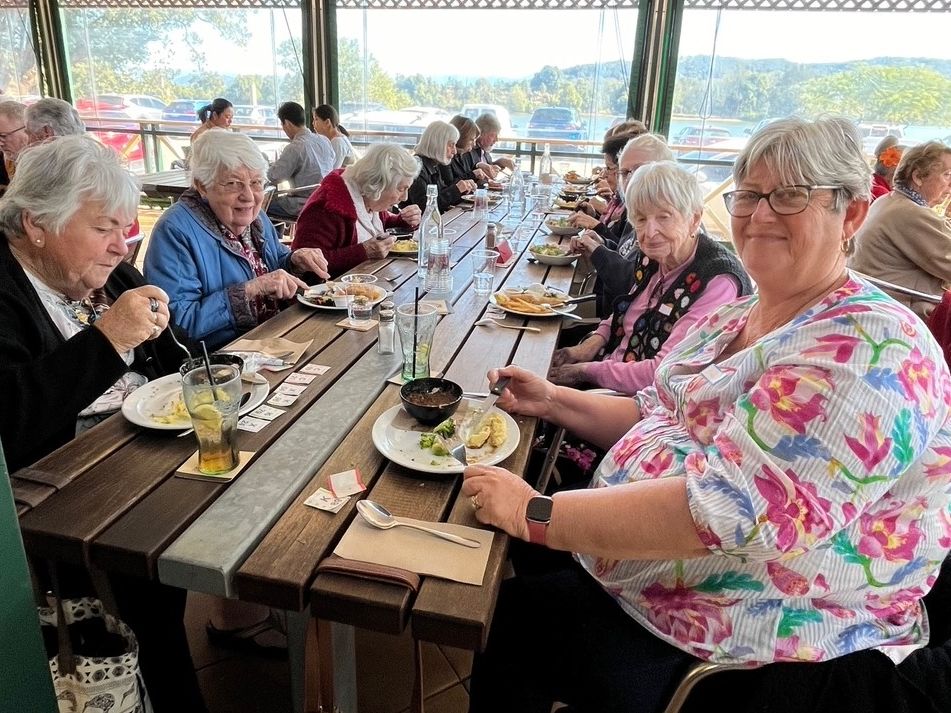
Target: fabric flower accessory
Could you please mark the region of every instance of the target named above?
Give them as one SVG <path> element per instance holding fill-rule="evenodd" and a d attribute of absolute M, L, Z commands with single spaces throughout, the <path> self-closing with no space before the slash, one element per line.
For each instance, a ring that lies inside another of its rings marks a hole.
<path fill-rule="evenodd" d="M 902 156 L 902 151 L 896 146 L 891 146 L 880 154 L 877 161 L 887 168 L 896 168 Z"/>

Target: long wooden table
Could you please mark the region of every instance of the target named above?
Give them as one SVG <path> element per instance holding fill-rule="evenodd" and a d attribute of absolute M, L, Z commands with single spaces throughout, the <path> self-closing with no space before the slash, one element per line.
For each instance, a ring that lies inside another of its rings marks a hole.
<path fill-rule="evenodd" d="M 191 186 L 190 172 L 182 169 L 171 169 L 141 176 L 141 190 L 148 196 L 152 198 L 170 198 L 174 201 Z"/>
<path fill-rule="evenodd" d="M 461 476 L 424 476 L 387 461 L 372 445 L 370 430 L 380 414 L 399 401 L 398 387 L 386 381 L 401 365 L 401 355 L 378 355 L 375 331 L 359 332 L 335 327 L 342 314 L 294 305 L 245 336 L 251 338 L 282 336 L 295 341 L 314 340 L 296 366 L 312 363 L 330 366 L 284 414 L 258 433 L 239 432 L 239 447 L 257 455 L 241 475 L 228 485 L 172 477 L 176 469 L 195 449 L 194 440 L 134 426 L 116 415 L 12 478 L 25 544 L 30 554 L 150 578 L 183 588 L 264 604 L 290 612 L 295 625 L 292 655 L 312 625 L 311 615 L 346 626 L 332 628 L 338 669 L 335 679 L 324 673 L 325 690 L 335 681 L 340 709 L 355 711 L 352 660 L 352 625 L 398 634 L 410 625 L 415 639 L 477 650 L 485 645 L 508 547 L 508 538 L 497 532 L 481 588 L 426 577 L 416 597 L 406 588 L 335 574 L 314 575 L 317 565 L 329 555 L 355 515 L 356 497 L 334 516 L 302 504 L 332 473 L 358 466 L 371 496 L 397 515 L 478 526 L 467 498 L 459 498 Z M 486 368 L 513 362 L 540 373 L 546 372 L 561 328 L 559 319 L 532 320 L 540 334 L 473 326 L 487 307 L 472 291 L 469 251 L 481 244 L 485 228 L 468 211 L 452 210 L 445 218 L 452 240 L 454 286 L 449 299 L 453 310 L 439 321 L 431 354 L 432 368 L 472 391 L 486 391 Z M 497 272 L 496 286 L 540 282 L 568 290 L 574 269 L 531 264 L 523 257 Z M 393 284 L 397 304 L 412 301 L 416 282 L 415 260 L 387 259 L 366 262 L 354 271 L 371 272 Z M 526 469 L 535 419 L 518 418 L 522 438 L 516 451 L 501 464 L 517 473 Z M 300 700 L 303 661 L 296 658 L 295 700 Z M 265 374 L 274 388 L 292 371 Z M 504 212 L 498 209 L 489 219 L 501 220 Z M 417 708 L 422 709 L 420 680 Z"/>

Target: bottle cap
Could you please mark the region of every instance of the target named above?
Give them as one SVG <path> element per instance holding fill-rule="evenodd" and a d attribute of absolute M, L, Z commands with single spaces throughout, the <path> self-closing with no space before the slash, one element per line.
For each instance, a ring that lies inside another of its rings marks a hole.
<path fill-rule="evenodd" d="M 393 311 L 395 308 L 395 303 L 391 300 L 384 300 L 379 304 L 380 310 L 388 310 Z"/>
<path fill-rule="evenodd" d="M 427 186 L 426 193 L 427 197 L 438 197 L 438 188 L 436 184 L 428 184 Z"/>

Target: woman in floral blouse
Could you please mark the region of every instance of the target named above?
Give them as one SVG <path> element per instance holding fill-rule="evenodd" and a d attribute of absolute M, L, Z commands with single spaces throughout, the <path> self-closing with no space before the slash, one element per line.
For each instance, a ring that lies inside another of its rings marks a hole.
<path fill-rule="evenodd" d="M 511 411 L 550 419 L 604 447 L 612 446 L 587 490 L 558 493 L 549 503 L 520 478 L 498 467 L 469 466 L 463 488 L 481 521 L 501 528 L 513 536 L 577 554 L 567 566 L 511 580 L 504 584 L 485 655 L 476 659 L 470 711 L 547 711 L 554 699 L 592 712 L 661 710 L 685 669 L 696 660 L 756 664 L 780 661 L 823 661 L 873 647 L 924 646 L 929 628 L 920 600 L 930 589 L 951 544 L 948 489 L 951 482 L 951 380 L 940 350 L 916 315 L 846 271 L 846 258 L 869 205 L 869 172 L 854 125 L 845 119 L 786 120 L 773 122 L 752 138 L 734 166 L 737 190 L 725 195 L 737 251 L 760 292 L 719 309 L 694 329 L 660 364 L 653 384 L 632 399 L 593 395 L 557 386 L 514 366 L 489 373 L 513 377 L 498 404 Z"/>

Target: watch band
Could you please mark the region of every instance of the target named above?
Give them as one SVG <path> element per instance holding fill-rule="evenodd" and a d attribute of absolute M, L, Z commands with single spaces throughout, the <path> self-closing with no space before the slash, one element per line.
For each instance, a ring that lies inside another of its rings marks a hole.
<path fill-rule="evenodd" d="M 547 531 L 549 522 L 539 522 L 531 520 L 527 520 L 527 524 L 529 536 L 529 542 L 535 544 L 545 546 L 547 543 Z"/>

